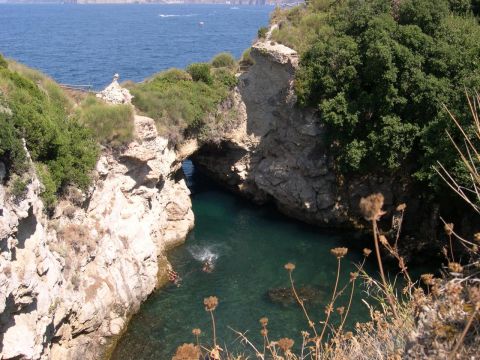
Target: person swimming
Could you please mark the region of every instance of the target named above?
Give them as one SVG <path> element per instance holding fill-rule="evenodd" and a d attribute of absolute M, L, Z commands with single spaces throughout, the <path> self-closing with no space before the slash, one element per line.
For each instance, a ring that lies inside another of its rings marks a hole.
<path fill-rule="evenodd" d="M 214 265 L 213 267 L 213 262 L 211 258 L 207 258 L 204 262 L 203 264 L 202 271 L 206 272 L 207 273 L 211 273 L 213 271 Z"/>
<path fill-rule="evenodd" d="M 179 286 L 181 279 L 177 272 L 172 269 L 169 269 L 167 272 L 169 281 L 178 286 Z"/>

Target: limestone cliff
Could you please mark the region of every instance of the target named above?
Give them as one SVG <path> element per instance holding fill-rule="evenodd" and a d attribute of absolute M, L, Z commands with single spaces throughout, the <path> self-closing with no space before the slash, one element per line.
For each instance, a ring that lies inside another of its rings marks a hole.
<path fill-rule="evenodd" d="M 135 116 L 136 139 L 121 151 L 111 152 L 105 150 L 97 165 L 94 184 L 86 195 L 73 188 L 59 204 L 52 218 L 47 218 L 39 194 L 42 186 L 32 170 L 32 180 L 21 198 L 12 197 L 5 187 L 0 184 L 0 314 L 0 359 L 100 359 L 109 341 L 121 332 L 127 320 L 158 284 L 165 280 L 169 264 L 165 256 L 165 250 L 183 241 L 193 224 L 193 216 L 188 188 L 181 176 L 177 176 L 181 164 L 177 161 L 175 152 L 168 147 L 167 140 L 158 136 L 153 119 Z"/>
<path fill-rule="evenodd" d="M 358 207 L 360 198 L 375 192 L 382 192 L 385 196 L 385 206 L 388 211 L 386 227 L 390 226 L 397 205 L 408 200 L 409 214 L 418 213 L 419 200 L 412 195 L 408 183 L 389 176 L 340 178 L 335 171 L 333 161 L 325 142 L 325 128 L 313 109 L 306 109 L 297 107 L 294 86 L 295 71 L 298 67 L 298 56 L 295 51 L 283 45 L 265 40 L 254 44 L 250 53 L 255 63 L 239 78 L 238 91 L 240 95 L 233 107 L 242 119 L 240 126 L 225 135 L 219 147 L 213 144 L 203 146 L 195 156 L 196 163 L 213 177 L 232 189 L 259 202 L 272 201 L 286 214 L 317 225 L 332 227 L 349 227 L 362 225 Z M 430 221 L 432 217 L 424 216 L 420 221 Z M 430 225 L 424 229 L 433 229 Z"/>

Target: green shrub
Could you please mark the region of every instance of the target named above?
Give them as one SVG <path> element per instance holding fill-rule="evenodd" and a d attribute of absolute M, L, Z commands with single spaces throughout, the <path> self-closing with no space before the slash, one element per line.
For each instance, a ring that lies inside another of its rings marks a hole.
<path fill-rule="evenodd" d="M 8 63 L 0 53 L 0 68 L 6 68 L 8 67 Z"/>
<path fill-rule="evenodd" d="M 236 62 L 234 57 L 229 53 L 224 52 L 217 55 L 212 59 L 211 63 L 214 68 L 220 68 L 225 67 L 232 68 L 235 66 Z"/>
<path fill-rule="evenodd" d="M 195 81 L 201 81 L 208 85 L 210 85 L 213 83 L 213 79 L 211 73 L 211 65 L 207 63 L 193 63 L 187 67 L 187 71 L 191 76 L 194 82 Z"/>
<path fill-rule="evenodd" d="M 329 129 L 327 139 L 336 157 L 339 169 L 345 173 L 354 171 L 361 173 L 379 172 L 400 173 L 408 168 L 415 178 L 431 186 L 437 186 L 438 178 L 434 176 L 433 165 L 441 158 L 449 169 L 457 169 L 457 176 L 463 171 L 453 152 L 445 152 L 449 141 L 444 134 L 445 128 L 454 131 L 442 104 L 460 116 L 469 112 L 464 100 L 463 88 L 473 89 L 480 87 L 480 74 L 477 69 L 480 52 L 480 26 L 477 20 L 470 15 L 457 15 L 451 10 L 452 0 L 406 0 L 402 2 L 397 14 L 392 14 L 391 2 L 386 0 L 354 0 L 333 5 L 317 17 L 328 24 L 303 53 L 295 83 L 299 105 L 317 108 L 320 117 Z M 309 15 L 314 12 L 312 3 L 307 9 Z"/>
<path fill-rule="evenodd" d="M 241 61 L 241 65 L 247 66 L 251 66 L 255 63 L 251 55 L 251 48 L 247 48 L 242 54 Z"/>
<path fill-rule="evenodd" d="M 131 105 L 112 105 L 104 103 L 93 96 L 88 96 L 81 105 L 77 113 L 80 122 L 90 129 L 99 143 L 115 147 L 126 144 L 132 141 L 134 136 L 133 109 Z"/>
<path fill-rule="evenodd" d="M 27 189 L 28 181 L 19 176 L 15 176 L 12 180 L 12 183 L 10 189 L 11 195 L 16 198 L 22 198 L 25 193 Z"/>
<path fill-rule="evenodd" d="M 191 81 L 192 77 L 189 73 L 185 71 L 180 69 L 173 68 L 163 72 L 155 75 L 153 78 L 156 78 L 161 79 L 170 82 L 175 83 L 182 80 L 187 81 Z"/>
<path fill-rule="evenodd" d="M 267 35 L 268 31 L 268 28 L 266 27 L 262 27 L 258 29 L 257 35 L 259 39 L 265 39 Z"/>
<path fill-rule="evenodd" d="M 238 82 L 236 75 L 226 69 L 217 69 L 214 74 L 214 77 L 216 81 L 217 81 L 228 88 L 232 88 L 236 86 Z"/>
<path fill-rule="evenodd" d="M 230 68 L 211 69 L 210 64 L 193 64 L 188 67 L 189 73 L 176 69 L 157 74 L 144 83 L 131 86 L 130 91 L 134 95 L 133 104 L 140 110 L 155 120 L 159 133 L 167 137 L 174 143 L 182 141 L 184 135 L 195 136 L 202 132 L 202 140 L 209 137 L 205 134 L 206 124 L 210 122 L 220 103 L 228 97 L 230 89 L 236 85 L 237 80 Z M 206 82 L 199 79 L 207 69 L 210 80 Z"/>
<path fill-rule="evenodd" d="M 52 194 L 57 194 L 66 184 L 72 184 L 86 188 L 90 182 L 89 174 L 96 162 L 98 151 L 96 143 L 90 131 L 78 123 L 70 114 L 74 104 L 53 81 L 38 72 L 12 62 L 8 68 L 0 68 L 0 103 L 10 111 L 0 111 L 0 157 L 9 167 L 9 171 L 20 174 L 29 169 L 21 138 L 25 138 L 26 146 L 34 162 L 45 165 L 44 171 L 51 180 L 48 191 Z M 45 190 L 42 195 L 49 195 Z M 49 204 L 55 202 L 50 199 Z"/>
<path fill-rule="evenodd" d="M 0 160 L 5 163 L 7 168 L 16 173 L 20 174 L 24 172 L 28 169 L 26 155 L 21 138 L 11 119 L 6 113 L 0 112 Z"/>

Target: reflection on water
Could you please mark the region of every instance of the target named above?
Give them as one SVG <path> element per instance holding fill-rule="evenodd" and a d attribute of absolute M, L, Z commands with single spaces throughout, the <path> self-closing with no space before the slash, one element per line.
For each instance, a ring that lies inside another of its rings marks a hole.
<path fill-rule="evenodd" d="M 238 341 L 229 327 L 248 332 L 253 341 L 261 341 L 259 319 L 264 316 L 268 316 L 271 340 L 287 336 L 296 340 L 296 345 L 301 342 L 300 331 L 308 329 L 301 311 L 293 301 L 277 301 L 289 284 L 287 274 L 283 267 L 286 262 L 296 263 L 294 275 L 297 286 L 309 298 L 306 305 L 312 317 L 318 321 L 323 319 L 324 307 L 329 300 L 336 274 L 336 260 L 330 253 L 330 248 L 346 245 L 345 239 L 350 237 L 342 234 L 327 232 L 284 217 L 272 208 L 255 206 L 215 187 L 196 175 L 190 163 L 186 163 L 183 170 L 192 177 L 187 179 L 192 188 L 192 196 L 196 225 L 185 244 L 168 253 L 171 263 L 182 279 L 180 287 L 168 286 L 152 295 L 133 319 L 115 351 L 113 358 L 118 360 L 139 359 L 170 359 L 177 346 L 187 342 L 193 342 L 192 329 L 197 327 L 203 330 L 202 341 L 209 343 L 211 328 L 209 315 L 204 311 L 203 298 L 212 295 L 219 297 L 219 305 L 215 313 L 221 346 L 232 351 L 247 351 Z M 360 299 L 365 296 L 360 287 L 355 296 L 348 326 L 368 317 L 367 308 Z M 355 269 L 353 263 L 361 263 L 362 257 L 358 252 L 350 251 L 342 265 L 340 288 L 348 284 L 349 273 Z M 214 262 L 214 270 L 210 273 L 202 271 L 203 262 L 210 259 Z M 348 297 L 348 291 L 338 299 L 338 306 L 346 305 Z"/>

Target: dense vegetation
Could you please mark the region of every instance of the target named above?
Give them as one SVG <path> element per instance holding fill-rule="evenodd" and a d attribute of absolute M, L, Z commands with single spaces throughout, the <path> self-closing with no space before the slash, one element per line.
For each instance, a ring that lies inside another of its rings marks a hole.
<path fill-rule="evenodd" d="M 90 95 L 82 102 L 76 114 L 80 122 L 92 131 L 97 141 L 102 145 L 117 146 L 129 143 L 133 140 L 134 129 L 133 116 L 133 110 L 132 106 L 126 104 L 120 105 L 108 105 L 103 102 L 92 95 Z"/>
<path fill-rule="evenodd" d="M 42 196 L 47 208 L 53 208 L 58 196 L 67 185 L 73 185 L 85 190 L 91 182 L 90 175 L 99 155 L 99 144 L 112 147 L 127 143 L 133 139 L 133 108 L 128 105 L 109 105 L 91 96 L 79 96 L 83 99 L 76 107 L 72 98 L 52 80 L 38 72 L 11 61 L 7 62 L 4 58 L 0 56 L 0 160 L 6 164 L 11 185 L 9 190 L 14 197 L 22 196 L 31 177 L 29 162 L 23 144 L 23 139 L 43 185 Z"/>
<path fill-rule="evenodd" d="M 297 48 L 301 54 L 301 65 L 295 82 L 299 105 L 315 107 L 324 123 L 330 128 L 328 141 L 336 157 L 339 170 L 345 174 L 353 172 L 364 173 L 384 171 L 398 173 L 402 171 L 431 186 L 437 186 L 438 177 L 434 177 L 433 165 L 439 159 L 459 177 L 465 171 L 453 151 L 444 151 L 449 145 L 444 129 L 454 129 L 444 105 L 460 118 L 467 118 L 468 110 L 464 90 L 478 89 L 480 84 L 480 41 L 480 26 L 475 15 L 479 10 L 479 1 L 455 0 L 353 0 L 345 1 L 315 0 L 302 7 L 298 7 L 286 12 L 276 11 L 272 18 L 280 27 L 272 33 L 275 40 Z"/>
<path fill-rule="evenodd" d="M 228 97 L 231 89 L 237 82 L 234 72 L 234 63 L 232 58 L 225 54 L 221 54 L 213 59 L 212 64 L 206 63 L 197 63 L 189 65 L 186 71 L 178 69 L 172 69 L 158 74 L 141 84 L 130 85 L 130 90 L 134 96 L 133 103 L 140 110 L 155 120 L 160 133 L 167 136 L 174 142 L 180 142 L 185 134 L 195 134 L 208 137 L 204 129 L 213 128 L 208 126 L 210 122 L 220 120 L 214 116 L 218 107 Z"/>
<path fill-rule="evenodd" d="M 54 203 L 56 193 L 67 184 L 74 184 L 84 189 L 90 183 L 89 174 L 96 161 L 98 151 L 91 132 L 68 115 L 72 110 L 73 103 L 53 81 L 37 72 L 14 63 L 7 64 L 2 57 L 0 63 L 0 102 L 2 111 L 0 111 L 0 158 L 15 175 L 24 176 L 29 167 L 26 154 L 23 147 L 22 138 L 25 139 L 26 146 L 32 159 L 36 165 L 44 187 L 43 197 L 48 207 Z M 27 179 L 17 180 L 13 189 L 18 192 Z"/>

